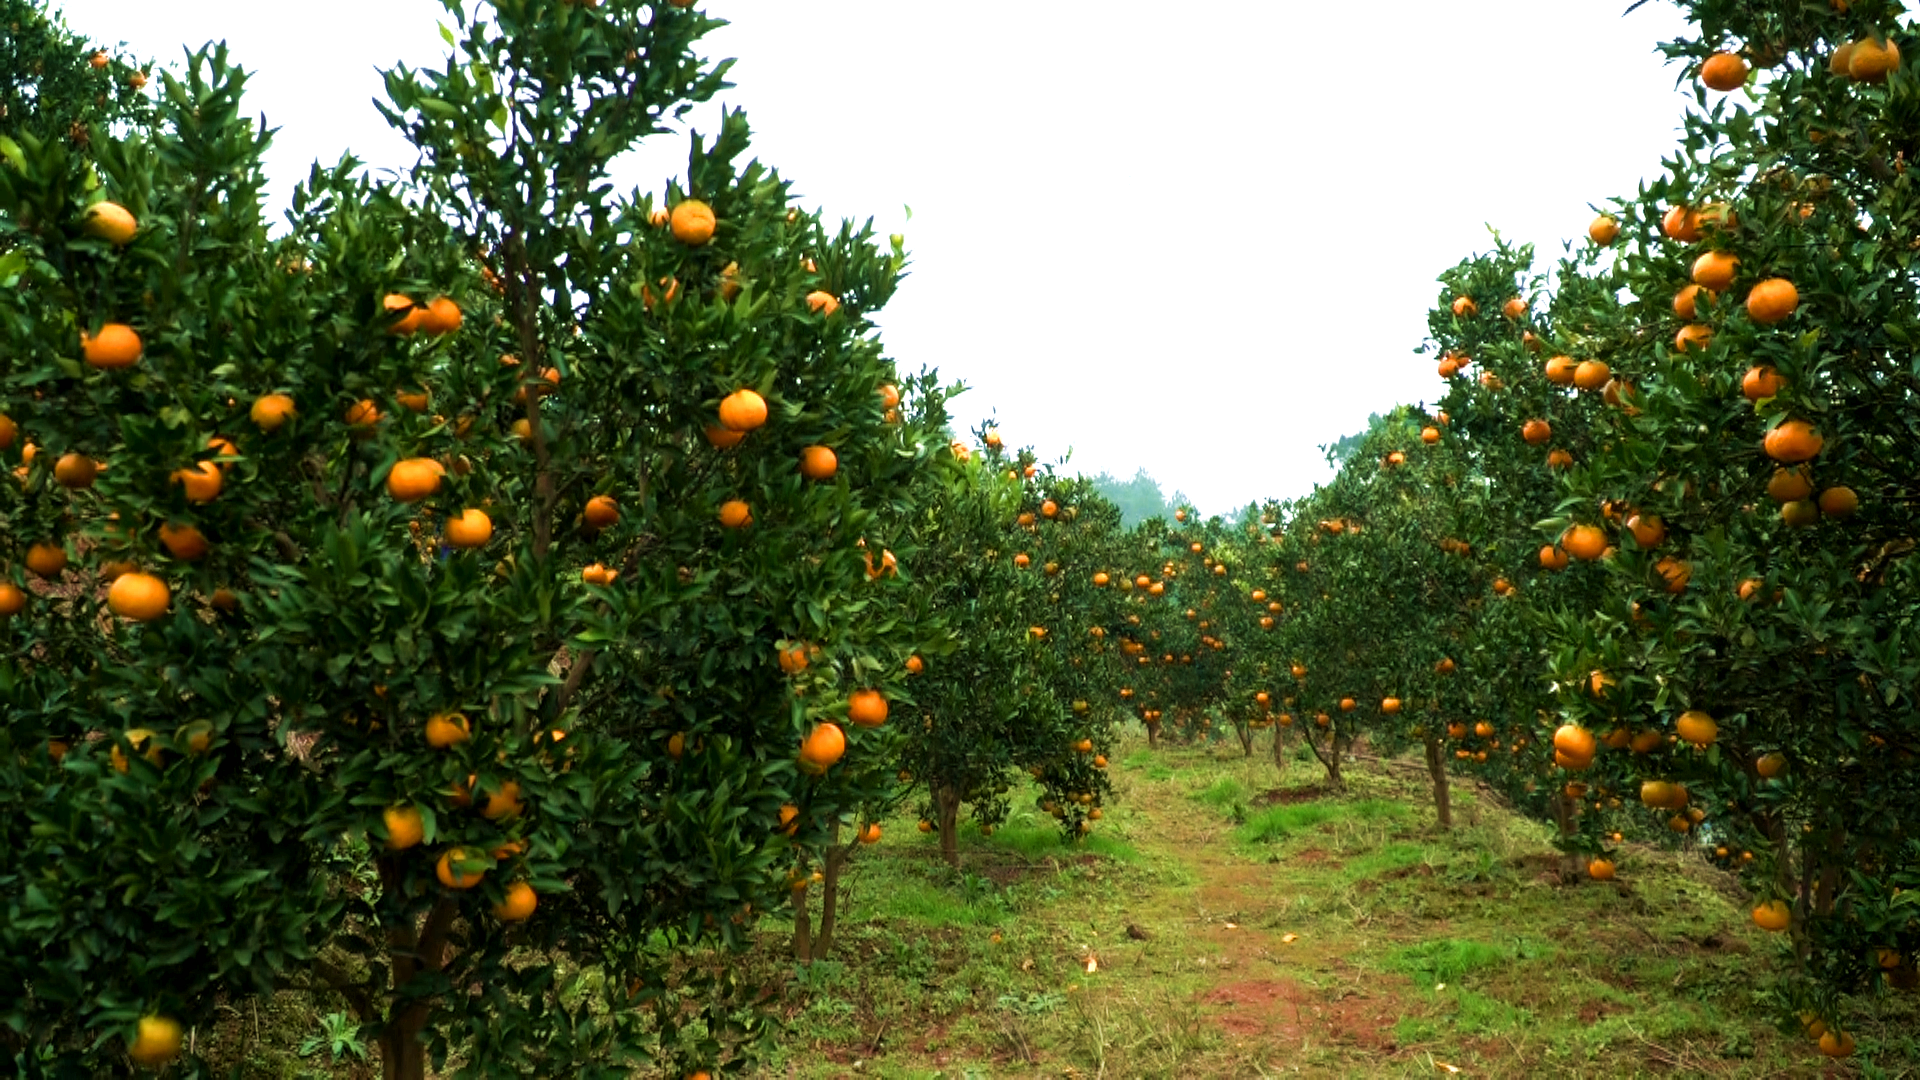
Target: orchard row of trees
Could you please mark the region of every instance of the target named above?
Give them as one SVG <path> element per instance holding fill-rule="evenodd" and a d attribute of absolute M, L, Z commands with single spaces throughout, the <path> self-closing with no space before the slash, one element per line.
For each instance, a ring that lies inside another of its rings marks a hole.
<path fill-rule="evenodd" d="M 1737 873 L 1753 895 L 1753 922 L 1782 936 L 1781 1002 L 1825 1054 L 1854 1052 L 1844 1021 L 1850 995 L 1920 986 L 1920 563 L 1914 556 L 1920 489 L 1920 299 L 1910 262 L 1920 243 L 1920 208 L 1907 159 L 1920 140 L 1920 77 L 1902 63 L 1897 3 L 1741 5 L 1680 0 L 1699 34 L 1665 45 L 1695 96 L 1680 144 L 1657 180 L 1602 207 L 1585 241 L 1542 276 L 1530 248 L 1502 246 L 1445 272 L 1427 346 L 1447 387 L 1435 407 L 1394 409 L 1344 450 L 1338 477 L 1301 501 L 1267 506 L 1261 531 L 1215 538 L 1246 571 L 1232 610 L 1246 615 L 1271 593 L 1287 611 L 1273 635 L 1242 635 L 1220 688 L 1231 715 L 1299 725 L 1337 783 L 1341 751 L 1357 739 L 1426 757 L 1441 824 L 1448 822 L 1448 773 L 1464 772 L 1556 826 L 1570 863 L 1596 880 L 1630 871 L 1617 854 L 1628 837 L 1684 846 Z"/>
<path fill-rule="evenodd" d="M 906 270 L 904 240 L 802 211 L 782 176 L 751 157 L 748 122 L 733 111 L 663 191 L 617 193 L 607 179 L 613 159 L 727 85 L 696 46 L 718 23 L 683 0 L 448 2 L 452 51 L 443 70 L 391 70 L 382 112 L 419 150 L 419 165 L 399 183 L 372 181 L 351 158 L 311 171 L 277 230 L 261 214 L 265 134 L 244 117 L 245 73 L 219 48 L 158 71 L 88 48 L 34 2 L 4 0 L 9 55 L 0 105 L 0 641 L 0 1052 L 19 1076 L 98 1076 L 140 1067 L 197 1069 L 184 1036 L 236 998 L 300 991 L 343 1005 L 378 1043 L 384 1075 L 698 1075 L 743 1069 L 766 1032 L 767 997 L 725 961 L 764 917 L 791 917 L 798 960 L 832 949 L 837 876 L 889 809 L 917 799 L 950 861 L 962 812 L 987 829 L 1005 817 L 1017 781 L 1075 837 L 1100 819 L 1112 731 L 1126 704 L 1111 687 L 1165 616 L 1159 538 L 1125 530 L 1115 504 L 985 430 L 956 442 L 938 377 L 899 371 L 872 327 Z"/>

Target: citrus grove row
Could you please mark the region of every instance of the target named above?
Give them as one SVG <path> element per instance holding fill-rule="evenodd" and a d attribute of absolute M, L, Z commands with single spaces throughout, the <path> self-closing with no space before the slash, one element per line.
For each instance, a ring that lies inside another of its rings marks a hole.
<path fill-rule="evenodd" d="M 1543 276 L 1528 248 L 1503 245 L 1448 270 L 1428 325 L 1444 392 L 1433 408 L 1400 407 L 1370 429 L 1331 482 L 1301 502 L 1268 509 L 1284 523 L 1260 578 L 1288 611 L 1261 665 L 1239 656 L 1236 672 L 1261 671 L 1261 692 L 1232 703 L 1255 716 L 1273 692 L 1335 745 L 1358 736 L 1425 754 L 1440 822 L 1447 822 L 1449 772 L 1465 774 L 1554 825 L 1573 872 L 1599 882 L 1633 874 L 1626 841 L 1681 848 L 1733 872 L 1751 895 L 1752 922 L 1781 938 L 1776 994 L 1786 1023 L 1835 1058 L 1855 1052 L 1845 1015 L 1861 995 L 1917 989 L 1920 940 L 1920 562 L 1914 558 L 1920 491 L 1920 315 L 1911 263 L 1920 245 L 1920 207 L 1907 159 L 1920 142 L 1920 78 L 1902 64 L 1895 3 L 1730 4 L 1680 2 L 1697 34 L 1665 45 L 1692 98 L 1679 144 L 1641 191 L 1602 206 L 1585 239 Z"/>
<path fill-rule="evenodd" d="M 1115 722 L 1218 680 L 1220 638 L 1181 619 L 1170 536 L 1124 529 L 1113 504 L 985 429 L 956 441 L 945 408 L 957 389 L 895 367 L 871 322 L 904 276 L 904 238 L 821 221 L 752 153 L 744 115 L 691 142 L 685 174 L 658 191 L 617 194 L 606 179 L 615 157 L 727 85 L 695 46 L 717 23 L 685 1 L 449 3 L 445 69 L 388 72 L 383 115 L 419 149 L 419 165 L 396 183 L 372 180 L 351 158 L 312 170 L 273 229 L 261 212 L 265 134 L 244 117 L 245 73 L 218 47 L 158 70 L 85 46 L 36 3 L 4 0 L 12 77 L 0 108 L 0 641 L 0 1050 L 18 1076 L 85 1076 L 200 1067 L 195 1035 L 236 999 L 303 993 L 345 1010 L 378 1047 L 383 1075 L 704 1076 L 748 1071 L 775 1005 L 727 959 L 771 919 L 790 920 L 800 962 L 831 952 L 840 874 L 904 803 L 956 864 L 960 815 L 989 830 L 1028 798 L 1074 839 L 1098 827 Z M 1222 566 L 1204 584 L 1226 603 Z"/>
<path fill-rule="evenodd" d="M 1699 102 L 1661 179 L 1612 204 L 1547 279 L 1524 248 L 1503 247 L 1448 270 L 1430 326 L 1445 398 L 1380 420 L 1313 495 L 1203 522 L 1186 510 L 1127 529 L 1113 503 L 987 428 L 955 440 L 940 379 L 896 366 L 871 322 L 904 277 L 906 242 L 803 210 L 732 111 L 662 190 L 616 193 L 614 159 L 727 85 L 696 45 L 718 23 L 686 0 L 449 2 L 445 68 L 389 71 L 381 111 L 420 151 L 407 176 L 376 182 L 350 158 L 314 168 L 273 230 L 261 213 L 263 133 L 243 117 L 245 76 L 221 48 L 157 70 L 87 47 L 29 0 L 1 0 L 24 83 L 0 104 L 0 641 L 0 1049 L 21 1076 L 82 1076 L 197 1067 L 192 1035 L 235 999 L 294 992 L 341 1004 L 378 1045 L 384 1075 L 737 1075 L 751 1070 L 776 1004 L 728 958 L 779 919 L 800 963 L 832 953 L 840 883 L 891 813 L 913 809 L 956 866 L 961 816 L 990 831 L 1022 800 L 1077 837 L 1099 828 L 1119 724 L 1162 737 L 1303 746 L 1337 787 L 1355 746 L 1424 756 L 1442 828 L 1460 775 L 1553 824 L 1576 884 L 1633 875 L 1628 842 L 1688 851 L 1736 873 L 1782 944 L 1774 993 L 1824 1053 L 1851 1053 L 1844 1017 L 1857 994 L 1915 988 L 1920 876 L 1915 539 L 1920 319 L 1907 266 L 1920 234 L 1904 149 L 1920 145 L 1920 80 L 1900 66 L 1892 4 L 1868 1 L 1763 13 L 1685 2 L 1700 35 L 1668 46 Z"/>

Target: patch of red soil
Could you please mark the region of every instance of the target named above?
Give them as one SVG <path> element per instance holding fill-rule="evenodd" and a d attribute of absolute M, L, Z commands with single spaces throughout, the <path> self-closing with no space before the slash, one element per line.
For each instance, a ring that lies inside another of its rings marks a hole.
<path fill-rule="evenodd" d="M 1292 1041 L 1300 1041 L 1314 1021 L 1312 992 L 1294 981 L 1251 981 L 1222 986 L 1204 994 L 1200 1002 L 1225 1010 L 1219 1018 L 1222 1027 L 1232 1034 L 1247 1036 L 1275 1036 Z"/>
<path fill-rule="evenodd" d="M 1324 850 L 1316 848 L 1310 848 L 1295 853 L 1289 858 L 1290 862 L 1306 865 L 1319 865 L 1333 860 L 1333 856 Z"/>
<path fill-rule="evenodd" d="M 1322 1042 L 1355 1046 L 1372 1051 L 1389 1052 L 1397 1048 L 1392 1030 L 1399 1016 L 1391 1001 L 1363 995 L 1322 998 L 1302 984 L 1289 980 L 1256 980 L 1225 985 L 1203 994 L 1200 1001 L 1222 1010 L 1217 1020 L 1229 1034 L 1298 1043 L 1310 1037 Z"/>

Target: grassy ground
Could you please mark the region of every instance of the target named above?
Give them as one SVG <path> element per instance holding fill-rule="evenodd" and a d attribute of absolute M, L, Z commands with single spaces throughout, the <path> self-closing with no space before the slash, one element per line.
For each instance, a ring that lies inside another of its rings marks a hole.
<path fill-rule="evenodd" d="M 1630 853 L 1618 883 L 1561 886 L 1545 830 L 1457 788 L 1456 829 L 1437 833 L 1422 779 L 1390 768 L 1356 768 L 1339 797 L 1317 791 L 1318 765 L 1292 761 L 1283 775 L 1264 754 L 1245 759 L 1236 747 L 1151 750 L 1131 745 L 1115 755 L 1117 798 L 1089 843 L 1062 847 L 1046 817 L 1032 810 L 989 837 L 963 825 L 961 875 L 939 864 L 935 842 L 898 820 L 849 873 L 845 929 L 835 960 L 794 978 L 789 1032 L 766 1077 L 1190 1077 L 1471 1075 L 1524 1077 L 1913 1075 L 1920 1060 L 1920 1014 L 1909 1001 L 1866 1006 L 1854 1026 L 1861 1057 L 1844 1068 L 1821 1059 L 1803 1038 L 1778 1033 L 1762 994 L 1776 944 L 1748 925 L 1726 881 L 1705 864 L 1650 850 Z M 771 933 L 758 961 L 778 966 L 780 939 Z"/>
<path fill-rule="evenodd" d="M 1419 769 L 1356 764 L 1343 794 L 1325 794 L 1311 758 L 1276 770 L 1263 740 L 1250 760 L 1236 746 L 1150 750 L 1134 741 L 1113 754 L 1116 797 L 1087 841 L 1063 845 L 1051 818 L 1029 808 L 990 836 L 963 823 L 959 875 L 939 861 L 937 841 L 906 818 L 886 822 L 883 842 L 860 850 L 847 875 L 835 957 L 800 969 L 787 960 L 788 928 L 770 924 L 746 962 L 785 987 L 788 1027 L 762 1078 L 822 1078 L 1418 1076 L 1920 1076 L 1920 1005 L 1912 996 L 1861 1003 L 1850 1015 L 1861 1055 L 1844 1066 L 1822 1060 L 1802 1036 L 1777 1033 L 1764 993 L 1778 943 L 1749 925 L 1730 881 L 1703 863 L 1652 850 L 1629 851 L 1618 883 L 1561 885 L 1546 831 L 1457 786 L 1454 831 L 1438 833 Z M 297 1049 L 323 1019 L 291 995 L 230 1016 L 213 1035 L 220 1059 L 248 1077 L 355 1077 L 368 1071 Z"/>

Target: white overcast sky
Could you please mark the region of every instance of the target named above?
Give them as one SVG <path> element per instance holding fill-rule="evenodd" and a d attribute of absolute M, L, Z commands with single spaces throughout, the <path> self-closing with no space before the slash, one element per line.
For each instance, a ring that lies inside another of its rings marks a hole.
<path fill-rule="evenodd" d="M 1139 466 L 1214 514 L 1258 498 L 1299 496 L 1328 475 L 1319 446 L 1362 428 L 1368 413 L 1440 395 L 1432 361 L 1414 356 L 1440 271 L 1489 244 L 1488 225 L 1551 256 L 1591 220 L 1590 204 L 1633 191 L 1674 148 L 1685 101 L 1654 45 L 1686 31 L 1673 6 L 1657 0 L 1623 17 L 1628 0 L 1392 0 L 1358 19 L 1350 6 L 1283 0 L 1221 0 L 1212 4 L 1053 0 L 1003 6 L 910 0 L 701 0 L 730 26 L 706 39 L 709 56 L 738 58 L 724 103 L 747 108 L 761 159 L 782 169 L 806 204 L 907 234 L 912 277 L 879 319 L 890 352 L 906 370 L 929 366 L 972 387 L 955 405 L 966 426 L 992 414 L 1010 441 L 1126 478 Z M 413 156 L 373 110 L 381 66 L 440 62 L 437 0 L 63 0 L 74 30 L 142 57 L 175 62 L 185 47 L 223 38 L 253 76 L 249 108 L 280 130 L 268 163 L 276 209 L 315 158 L 332 163 L 346 148 L 377 167 L 404 168 Z M 618 183 L 657 189 L 686 162 L 682 135 L 643 152 Z M 714 111 L 705 109 L 691 126 L 711 133 Z"/>

